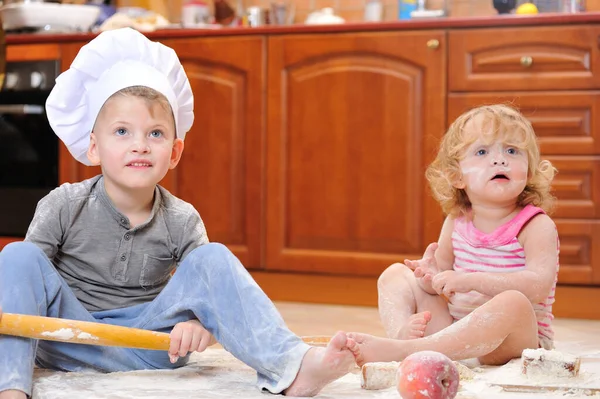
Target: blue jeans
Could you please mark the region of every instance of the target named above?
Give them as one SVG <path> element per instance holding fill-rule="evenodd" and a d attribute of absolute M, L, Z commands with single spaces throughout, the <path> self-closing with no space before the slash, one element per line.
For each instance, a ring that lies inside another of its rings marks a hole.
<path fill-rule="evenodd" d="M 7 245 L 0 254 L 0 304 L 4 312 L 55 317 L 111 324 L 164 332 L 170 332 L 176 323 L 197 318 L 228 352 L 257 371 L 259 387 L 274 393 L 280 393 L 292 384 L 309 346 L 287 328 L 275 307 L 234 255 L 223 245 L 212 243 L 197 248 L 186 257 L 162 292 L 151 302 L 125 308 L 92 313 L 86 310 L 43 252 L 33 243 L 20 242 Z M 41 367 L 67 371 L 96 370 L 105 372 L 172 368 L 184 366 L 189 357 L 182 358 L 175 364 L 170 364 L 168 352 L 115 347 L 106 347 L 37 340 L 0 335 L 0 392 L 9 389 L 18 389 L 31 396 L 34 361 Z"/>

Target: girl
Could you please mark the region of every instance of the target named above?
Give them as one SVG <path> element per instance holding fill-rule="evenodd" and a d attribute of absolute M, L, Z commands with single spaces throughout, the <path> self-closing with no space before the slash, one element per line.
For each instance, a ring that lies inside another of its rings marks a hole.
<path fill-rule="evenodd" d="M 381 338 L 355 333 L 348 336 L 356 342 L 350 347 L 359 363 L 400 360 L 417 351 L 432 350 L 443 353 L 454 360 L 478 357 L 481 364 L 503 364 L 522 353 L 525 348 L 553 348 L 552 309 L 558 270 L 558 239 L 555 223 L 545 214 L 553 205 L 550 185 L 556 171 L 549 161 L 541 161 L 535 134 L 530 123 L 517 111 L 505 105 L 481 106 L 463 114 L 451 126 L 442 140 L 439 152 L 426 174 L 434 195 L 447 215 L 438 242 L 429 245 L 422 259 L 392 265 L 380 276 L 378 284 L 380 316 L 389 338 Z"/>

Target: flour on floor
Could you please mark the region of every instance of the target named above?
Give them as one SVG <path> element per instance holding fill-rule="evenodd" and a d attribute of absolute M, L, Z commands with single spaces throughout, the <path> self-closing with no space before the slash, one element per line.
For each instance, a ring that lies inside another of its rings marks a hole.
<path fill-rule="evenodd" d="M 190 363 L 179 370 L 141 371 L 104 374 L 100 373 L 63 373 L 44 370 L 36 370 L 34 382 L 34 399 L 53 399 L 77 397 L 84 397 L 90 399 L 169 399 L 192 398 L 265 398 L 267 394 L 259 392 L 256 386 L 256 373 L 222 349 L 209 349 L 202 354 L 192 354 Z M 600 388 L 600 358 L 583 357 L 580 374 L 577 378 L 547 381 L 532 381 L 521 373 L 520 359 L 516 359 L 501 367 L 489 367 L 477 368 L 474 379 L 462 381 L 457 399 L 543 398 L 582 397 L 581 391 L 568 391 L 568 386 Z M 400 398 L 395 388 L 376 391 L 362 390 L 359 372 L 347 375 L 327 386 L 317 397 L 322 399 L 353 398 Z M 564 386 L 566 391 L 537 393 L 523 393 L 505 392 L 491 383 L 533 385 L 551 382 L 555 386 Z"/>

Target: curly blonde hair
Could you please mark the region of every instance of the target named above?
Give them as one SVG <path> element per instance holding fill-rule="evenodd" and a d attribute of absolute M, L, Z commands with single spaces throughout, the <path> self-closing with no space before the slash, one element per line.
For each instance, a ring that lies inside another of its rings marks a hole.
<path fill-rule="evenodd" d="M 466 112 L 454 121 L 442 139 L 436 159 L 429 166 L 426 172 L 426 177 L 430 185 L 434 197 L 440 204 L 446 214 L 456 217 L 468 214 L 471 208 L 471 203 L 465 191 L 454 186 L 462 178 L 459 162 L 464 158 L 466 149 L 481 136 L 491 141 L 501 136 L 506 143 L 526 151 L 528 156 L 528 180 L 524 189 L 517 199 L 517 206 L 523 206 L 530 204 L 539 207 L 548 213 L 552 210 L 555 199 L 551 192 L 551 183 L 554 177 L 556 170 L 549 160 L 540 160 L 540 151 L 532 125 L 519 111 L 507 105 L 500 104 L 477 107 Z"/>

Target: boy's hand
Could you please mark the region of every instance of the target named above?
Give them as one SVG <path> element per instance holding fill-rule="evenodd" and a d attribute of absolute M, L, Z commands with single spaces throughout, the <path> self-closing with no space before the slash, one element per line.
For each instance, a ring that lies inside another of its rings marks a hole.
<path fill-rule="evenodd" d="M 177 362 L 178 358 L 185 356 L 190 352 L 203 352 L 207 347 L 216 343 L 216 341 L 212 335 L 203 327 L 199 321 L 195 320 L 190 320 L 185 322 L 177 323 L 170 334 L 170 347 L 168 351 L 171 363 Z"/>
<path fill-rule="evenodd" d="M 420 287 L 425 291 L 431 294 L 435 294 L 436 293 L 431 284 L 433 278 L 438 272 L 437 265 L 435 257 L 435 253 L 439 245 L 436 242 L 429 244 L 425 251 L 422 259 L 418 260 L 405 260 L 404 264 L 415 272 L 414 274 Z"/>

